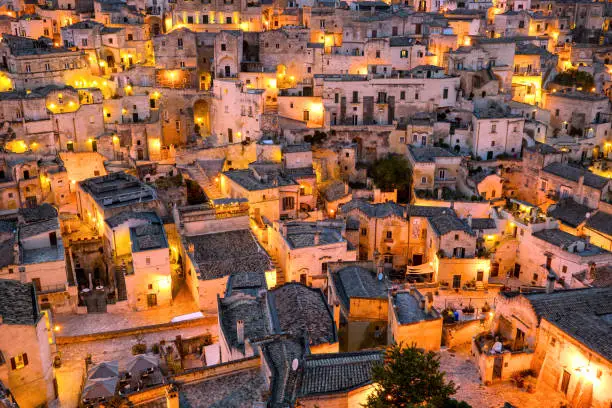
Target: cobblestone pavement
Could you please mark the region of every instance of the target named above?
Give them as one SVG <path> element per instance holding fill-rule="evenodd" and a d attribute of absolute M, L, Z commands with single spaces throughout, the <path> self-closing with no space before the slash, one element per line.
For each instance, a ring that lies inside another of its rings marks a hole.
<path fill-rule="evenodd" d="M 108 313 L 73 315 L 59 315 L 54 317 L 54 322 L 59 325 L 61 329 L 58 335 L 63 336 L 71 336 L 103 332 L 166 323 L 170 322 L 174 317 L 199 311 L 197 304 L 194 302 L 187 287 L 183 285 L 174 300 L 171 306 L 142 311 L 132 311 L 117 313 L 110 312 Z"/>
<path fill-rule="evenodd" d="M 463 346 L 453 351 L 441 350 L 441 369 L 447 373 L 447 377 L 455 382 L 459 389 L 455 397 L 459 400 L 464 400 L 474 408 L 501 408 L 506 401 L 518 408 L 556 408 L 561 406 L 563 399 L 560 393 L 540 385 L 534 394 L 528 393 L 508 382 L 485 387 L 480 382 L 478 370 L 470 355 L 468 346 Z"/>

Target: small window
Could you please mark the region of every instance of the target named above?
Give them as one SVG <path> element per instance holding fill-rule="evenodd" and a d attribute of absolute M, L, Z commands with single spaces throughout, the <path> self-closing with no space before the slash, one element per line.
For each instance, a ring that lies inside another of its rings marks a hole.
<path fill-rule="evenodd" d="M 454 240 L 456 241 L 459 240 L 459 234 L 455 234 L 454 236 Z"/>
<path fill-rule="evenodd" d="M 400 100 L 405 100 L 406 98 L 406 93 L 405 91 L 401 91 L 400 94 Z"/>
<path fill-rule="evenodd" d="M 23 368 L 28 365 L 28 358 L 27 353 L 23 353 L 11 358 L 11 366 L 12 370 L 18 370 Z"/>
<path fill-rule="evenodd" d="M 226 44 L 221 44 L 221 50 L 223 51 L 227 51 L 227 49 Z"/>
<path fill-rule="evenodd" d="M 392 239 L 392 231 L 387 231 L 386 234 L 386 238 L 388 239 Z"/>
<path fill-rule="evenodd" d="M 153 284 L 148 284 L 148 289 L 151 290 L 153 289 Z"/>
<path fill-rule="evenodd" d="M 428 183 L 427 182 L 427 177 L 422 177 L 421 179 L 421 183 L 424 184 Z"/>
<path fill-rule="evenodd" d="M 408 51 L 406 50 L 401 50 L 400 53 L 400 58 L 408 58 Z"/>
<path fill-rule="evenodd" d="M 367 234 L 367 228 L 361 228 L 361 234 L 362 236 L 366 236 Z"/>
<path fill-rule="evenodd" d="M 146 263 L 146 265 L 150 265 L 151 261 L 150 257 L 146 257 L 145 261 Z"/>

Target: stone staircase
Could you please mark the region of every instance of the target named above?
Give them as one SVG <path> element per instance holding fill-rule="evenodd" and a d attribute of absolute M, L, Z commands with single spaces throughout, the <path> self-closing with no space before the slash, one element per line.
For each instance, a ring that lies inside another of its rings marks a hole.
<path fill-rule="evenodd" d="M 120 265 L 115 268 L 115 275 L 117 290 L 117 300 L 122 301 L 127 300 L 127 292 L 125 280 L 125 276 L 127 269 L 125 265 Z"/>
<path fill-rule="evenodd" d="M 285 276 L 285 275 L 282 270 L 281 266 L 277 259 L 274 256 L 270 255 L 272 262 L 276 272 L 276 286 L 280 286 L 286 283 Z"/>
<path fill-rule="evenodd" d="M 186 167 L 187 171 L 189 175 L 193 180 L 197 182 L 204 191 L 207 197 L 212 200 L 213 199 L 224 198 L 221 192 L 217 186 L 215 181 L 210 179 L 202 169 L 196 163 Z"/>

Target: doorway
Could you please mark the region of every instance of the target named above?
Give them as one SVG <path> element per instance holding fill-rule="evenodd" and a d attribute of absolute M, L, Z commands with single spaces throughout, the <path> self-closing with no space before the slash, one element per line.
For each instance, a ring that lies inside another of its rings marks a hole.
<path fill-rule="evenodd" d="M 147 303 L 148 307 L 153 307 L 157 306 L 157 295 L 155 294 L 148 294 L 147 297 Z"/>
<path fill-rule="evenodd" d="M 57 233 L 54 231 L 49 233 L 49 237 L 50 245 L 54 247 L 57 246 Z"/>
<path fill-rule="evenodd" d="M 503 356 L 496 356 L 494 360 L 493 375 L 493 380 L 502 378 L 503 360 Z"/>
<path fill-rule="evenodd" d="M 423 254 L 413 254 L 412 259 L 412 265 L 416 266 L 419 265 L 423 264 Z"/>
<path fill-rule="evenodd" d="M 564 370 L 561 384 L 561 392 L 565 395 L 567 395 L 570 381 L 571 377 L 571 375 L 568 371 Z"/>

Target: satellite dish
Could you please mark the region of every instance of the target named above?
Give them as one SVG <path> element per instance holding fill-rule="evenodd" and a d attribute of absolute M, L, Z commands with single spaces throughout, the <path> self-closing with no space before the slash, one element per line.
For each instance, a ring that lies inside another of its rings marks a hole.
<path fill-rule="evenodd" d="M 292 364 L 292 371 L 296 371 L 298 369 L 299 363 L 298 359 L 296 358 L 297 359 L 293 359 Z"/>
<path fill-rule="evenodd" d="M 381 281 L 383 280 L 384 276 L 382 272 L 379 272 L 377 278 L 378 276 L 378 280 Z"/>

